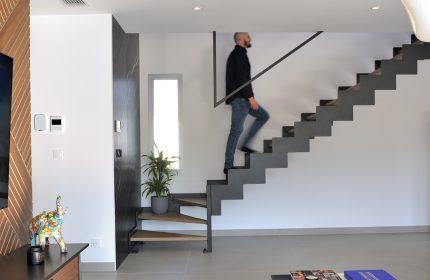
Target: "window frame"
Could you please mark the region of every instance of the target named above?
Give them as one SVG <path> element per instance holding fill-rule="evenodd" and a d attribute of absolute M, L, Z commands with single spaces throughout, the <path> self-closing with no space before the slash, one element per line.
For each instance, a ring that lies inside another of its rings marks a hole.
<path fill-rule="evenodd" d="M 151 142 L 149 145 L 150 151 L 154 151 L 154 114 L 155 110 L 154 105 L 154 81 L 159 80 L 178 80 L 178 138 L 179 143 L 178 144 L 179 152 L 178 156 L 182 159 L 183 147 L 183 131 L 182 124 L 183 108 L 182 104 L 183 98 L 182 99 L 183 79 L 183 75 L 178 73 L 174 73 L 170 74 L 148 74 L 148 95 L 149 111 L 148 109 L 149 119 L 149 138 Z M 182 162 L 179 162 L 179 167 L 177 171 L 181 170 L 183 166 Z"/>

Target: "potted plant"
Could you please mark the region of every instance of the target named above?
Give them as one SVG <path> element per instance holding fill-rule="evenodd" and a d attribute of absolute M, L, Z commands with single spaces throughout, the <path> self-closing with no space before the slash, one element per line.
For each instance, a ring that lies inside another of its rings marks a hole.
<path fill-rule="evenodd" d="M 151 205 L 152 211 L 156 214 L 163 214 L 167 212 L 169 203 L 169 196 L 170 194 L 169 187 L 173 177 L 177 174 L 177 170 L 171 168 L 171 164 L 175 162 L 180 158 L 176 157 L 164 157 L 163 152 L 158 150 L 156 146 L 158 156 L 153 152 L 149 155 L 143 155 L 143 157 L 147 159 L 147 163 L 143 164 L 143 174 L 148 174 L 148 179 L 141 185 L 145 187 L 143 191 L 142 195 L 146 193 L 146 197 L 148 197 L 153 194 L 154 194 L 151 198 Z"/>

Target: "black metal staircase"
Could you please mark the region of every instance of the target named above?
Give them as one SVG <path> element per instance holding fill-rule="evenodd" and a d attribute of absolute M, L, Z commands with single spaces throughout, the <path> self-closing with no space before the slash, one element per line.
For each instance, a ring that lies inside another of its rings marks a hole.
<path fill-rule="evenodd" d="M 320 136 L 331 136 L 331 131 L 334 121 L 353 121 L 353 107 L 357 105 L 375 105 L 375 90 L 396 90 L 396 75 L 417 74 L 417 60 L 430 59 L 430 43 L 423 43 L 412 35 L 411 44 L 405 44 L 401 48 L 393 48 L 393 58 L 388 60 L 380 60 L 375 62 L 375 71 L 371 73 L 361 73 L 357 75 L 357 84 L 352 86 L 343 86 L 338 88 L 338 98 L 334 100 L 321 100 L 314 113 L 303 113 L 300 121 L 291 126 L 283 126 L 282 131 L 282 137 L 278 137 L 268 140 L 264 140 L 264 153 L 245 154 L 245 165 L 241 168 L 228 170 L 227 180 L 207 180 L 206 193 L 198 194 L 182 194 L 177 198 L 173 198 L 173 202 L 181 205 L 207 207 L 207 234 L 205 238 L 207 245 L 206 252 L 212 252 L 212 234 L 211 217 L 222 214 L 222 200 L 243 200 L 243 184 L 263 184 L 266 180 L 266 168 L 288 168 L 288 153 L 310 152 L 310 139 Z M 199 203 L 194 199 L 200 197 Z M 180 212 L 180 208 L 175 209 Z"/>

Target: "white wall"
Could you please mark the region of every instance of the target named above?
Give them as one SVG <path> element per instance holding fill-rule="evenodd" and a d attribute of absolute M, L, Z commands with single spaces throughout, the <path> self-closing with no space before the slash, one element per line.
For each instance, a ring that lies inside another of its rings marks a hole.
<path fill-rule="evenodd" d="M 70 243 L 85 242 L 89 243 L 92 238 L 102 239 L 102 248 L 89 248 L 82 253 L 82 262 L 115 262 L 115 223 L 113 161 L 112 106 L 112 15 L 62 16 L 31 16 L 31 59 L 32 115 L 36 114 L 59 115 L 63 116 L 65 129 L 63 133 L 32 132 L 33 189 L 33 208 L 34 214 L 54 208 L 56 194 L 62 194 L 63 205 L 69 207 L 69 212 L 64 218 L 64 233 L 66 242 Z M 64 160 L 53 159 L 53 152 L 57 148 L 64 152 Z"/>
<path fill-rule="evenodd" d="M 430 61 L 419 63 L 419 76 L 398 76 L 398 91 L 378 91 L 376 99 L 377 105 L 354 108 L 354 122 L 336 122 L 333 128 L 333 136 L 311 140 L 311 153 L 289 154 L 289 169 L 267 169 L 267 183 L 263 185 L 245 185 L 244 201 L 224 201 L 222 207 L 222 216 L 214 218 L 214 229 L 240 229 L 407 226 L 430 225 L 430 177 L 427 172 L 430 167 L 430 108 L 430 96 L 426 93 L 430 83 L 425 77 L 430 75 Z M 183 135 L 182 168 L 172 187 L 172 192 L 205 192 L 206 179 L 219 179 L 224 177 L 222 173 L 225 146 L 230 122 L 230 106 L 213 107 L 211 38 L 209 34 L 141 34 L 141 73 L 142 151 L 147 151 L 151 146 L 147 131 L 147 74 L 152 73 L 183 73 Z M 356 73 L 373 71 L 375 59 L 391 59 L 393 47 L 409 42 L 409 34 L 326 33 L 312 42 L 259 80 L 253 84 L 256 98 L 271 114 L 271 119 L 258 136 L 253 147 L 262 150 L 263 139 L 281 136 L 281 125 L 292 125 L 294 121 L 298 121 L 302 112 L 315 112 L 315 107 L 320 99 L 336 99 L 338 86 L 355 84 Z M 253 33 L 253 48 L 248 50 L 254 74 L 307 38 L 310 33 Z M 224 97 L 223 75 L 225 59 L 232 47 L 231 34 L 219 34 L 219 98 Z M 168 229 L 199 229 L 194 226 L 178 226 L 173 224 L 147 223 L 147 228 Z M 237 165 L 243 161 L 243 155 L 238 152 L 236 157 Z M 188 209 L 189 213 L 204 216 L 202 211 Z M 148 200 L 143 200 L 143 205 L 149 205 Z"/>

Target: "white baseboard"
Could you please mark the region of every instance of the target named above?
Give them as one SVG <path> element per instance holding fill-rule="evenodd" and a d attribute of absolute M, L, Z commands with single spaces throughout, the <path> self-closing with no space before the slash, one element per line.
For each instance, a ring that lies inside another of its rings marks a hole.
<path fill-rule="evenodd" d="M 80 272 L 109 272 L 116 271 L 116 266 L 115 262 L 81 262 L 80 265 Z"/>

